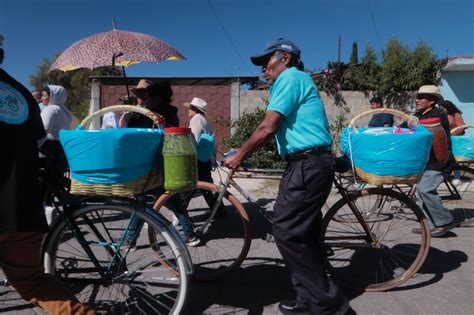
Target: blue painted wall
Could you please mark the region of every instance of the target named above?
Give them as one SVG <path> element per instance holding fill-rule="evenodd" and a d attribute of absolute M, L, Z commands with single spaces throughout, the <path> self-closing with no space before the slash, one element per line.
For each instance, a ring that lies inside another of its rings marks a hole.
<path fill-rule="evenodd" d="M 474 125 L 474 71 L 441 71 L 441 80 L 440 87 L 441 93 L 446 100 L 449 100 L 455 104 L 463 113 L 463 117 L 466 124 Z M 474 128 L 468 128 L 466 133 L 474 137 Z"/>

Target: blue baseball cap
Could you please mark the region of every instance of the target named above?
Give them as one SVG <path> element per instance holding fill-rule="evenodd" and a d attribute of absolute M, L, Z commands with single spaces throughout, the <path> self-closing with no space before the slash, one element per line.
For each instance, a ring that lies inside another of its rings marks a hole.
<path fill-rule="evenodd" d="M 280 38 L 274 41 L 273 41 L 268 44 L 263 52 L 254 56 L 250 58 L 253 64 L 258 66 L 262 66 L 267 56 L 274 53 L 276 51 L 282 51 L 291 53 L 295 55 L 299 58 L 301 52 L 299 48 L 290 40 L 284 38 Z"/>

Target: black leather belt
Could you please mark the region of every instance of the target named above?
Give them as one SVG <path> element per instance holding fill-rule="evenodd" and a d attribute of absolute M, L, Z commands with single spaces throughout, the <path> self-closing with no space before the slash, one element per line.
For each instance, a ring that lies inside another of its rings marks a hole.
<path fill-rule="evenodd" d="M 300 151 L 290 154 L 283 156 L 283 160 L 287 162 L 299 160 L 306 159 L 311 156 L 318 156 L 324 153 L 330 152 L 331 150 L 330 146 L 318 146 L 320 147 L 316 147 Z"/>

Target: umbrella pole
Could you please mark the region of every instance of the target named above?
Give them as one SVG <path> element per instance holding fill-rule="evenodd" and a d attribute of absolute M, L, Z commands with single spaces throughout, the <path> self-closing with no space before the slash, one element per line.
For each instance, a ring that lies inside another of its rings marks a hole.
<path fill-rule="evenodd" d="M 131 99 L 129 90 L 128 81 L 126 75 L 125 68 L 126 67 L 122 66 L 123 75 L 125 82 L 127 94 L 128 100 L 129 103 L 131 102 Z M 131 105 L 133 104 L 129 104 L 130 105 Z"/>
<path fill-rule="evenodd" d="M 122 66 L 122 71 L 125 82 L 127 94 L 128 100 L 129 103 L 131 99 L 130 96 L 130 95 L 128 83 L 126 75 L 125 68 L 126 67 Z M 120 52 L 118 53 L 114 53 L 112 57 L 112 66 L 115 67 L 115 62 L 116 58 L 117 58 L 123 55 L 124 54 Z"/>

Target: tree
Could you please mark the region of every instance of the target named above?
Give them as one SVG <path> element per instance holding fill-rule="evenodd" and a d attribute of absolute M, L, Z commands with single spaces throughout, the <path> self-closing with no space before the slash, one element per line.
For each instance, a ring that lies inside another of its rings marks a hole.
<path fill-rule="evenodd" d="M 343 74 L 342 81 L 344 88 L 352 90 L 358 90 L 366 92 L 372 92 L 390 98 L 395 96 L 398 97 L 411 91 L 417 90 L 421 85 L 430 84 L 439 84 L 439 72 L 446 64 L 447 60 L 443 59 L 439 60 L 429 45 L 422 41 L 418 42 L 414 50 L 403 44 L 396 38 L 391 38 L 387 44 L 387 48 L 382 52 L 382 62 L 378 63 L 375 51 L 371 45 L 367 45 L 361 64 L 351 65 Z"/>
<path fill-rule="evenodd" d="M 354 41 L 352 45 L 351 55 L 350 56 L 350 60 L 349 64 L 351 65 L 355 65 L 358 64 L 358 47 L 356 42 Z"/>
<path fill-rule="evenodd" d="M 90 94 L 90 76 L 103 76 L 107 75 L 114 76 L 122 76 L 122 71 L 116 68 L 110 67 L 104 67 L 92 70 L 86 69 L 80 69 L 68 72 L 64 72 L 57 70 L 48 72 L 51 66 L 52 61 L 46 58 L 38 66 L 35 74 L 29 76 L 30 83 L 35 89 L 40 90 L 45 86 L 49 84 L 60 85 L 64 87 L 68 92 L 68 96 L 67 105 L 73 114 L 80 119 L 84 118 L 88 113 Z M 56 54 L 53 59 L 54 61 L 60 54 Z"/>
<path fill-rule="evenodd" d="M 409 82 L 410 82 L 409 90 L 417 90 L 420 86 L 430 84 L 439 84 L 439 79 L 438 75 L 440 70 L 444 67 L 446 63 L 442 60 L 438 60 L 434 54 L 431 47 L 423 41 L 419 41 L 412 54 L 410 62 Z"/>
<path fill-rule="evenodd" d="M 232 148 L 240 147 L 244 142 L 248 140 L 255 129 L 264 119 L 266 114 L 265 110 L 257 109 L 256 111 L 244 114 L 236 121 L 232 123 L 231 127 L 235 128 L 236 132 L 229 138 L 223 140 L 223 146 L 225 150 Z M 245 160 L 255 168 L 278 169 L 283 169 L 285 164 L 284 162 L 275 160 L 276 150 L 276 143 L 274 139 L 272 139 L 262 146 L 249 157 Z"/>
<path fill-rule="evenodd" d="M 378 63 L 375 51 L 373 47 L 369 43 L 366 48 L 360 64 L 351 66 L 344 72 L 343 77 L 343 81 L 344 85 L 347 89 L 365 91 L 363 92 L 373 91 L 377 90 L 380 81 L 381 73 L 381 67 Z"/>
<path fill-rule="evenodd" d="M 402 91 L 407 91 L 410 86 L 409 76 L 410 68 L 411 52 L 408 46 L 402 44 L 398 38 L 391 38 L 387 44 L 387 48 L 382 54 L 383 57 L 382 70 L 380 82 L 377 90 L 381 95 L 385 95 Z"/>

